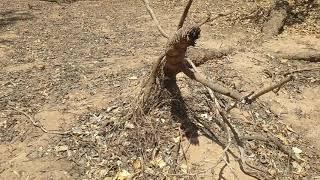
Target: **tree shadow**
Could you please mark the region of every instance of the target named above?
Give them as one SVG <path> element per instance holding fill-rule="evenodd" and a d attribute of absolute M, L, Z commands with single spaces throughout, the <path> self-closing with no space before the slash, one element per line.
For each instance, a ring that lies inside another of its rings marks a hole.
<path fill-rule="evenodd" d="M 290 8 L 287 19 L 286 20 L 286 25 L 291 26 L 291 25 L 303 23 L 308 16 L 309 16 L 311 11 L 315 10 L 315 12 L 318 7 L 319 9 L 319 5 L 318 1 L 314 0 L 296 0 Z"/>
<path fill-rule="evenodd" d="M 165 80 L 165 89 L 169 92 L 170 96 L 173 100 L 171 100 L 170 108 L 171 117 L 174 121 L 179 122 L 181 125 L 181 129 L 184 133 L 184 134 L 191 144 L 195 145 L 199 145 L 199 134 L 198 132 L 200 131 L 202 135 L 211 140 L 219 145 L 223 148 L 225 148 L 225 144 L 222 142 L 220 140 L 211 129 L 198 118 L 195 113 L 188 111 L 188 109 L 184 100 L 181 94 L 180 88 L 178 86 L 175 79 L 167 79 L 169 80 Z M 201 124 L 201 127 L 198 126 L 194 123 Z"/>
<path fill-rule="evenodd" d="M 20 21 L 30 20 L 34 18 L 34 16 L 29 12 L 14 10 L 7 10 L 9 11 L 0 12 L 0 30 L 6 27 L 14 24 Z"/>
<path fill-rule="evenodd" d="M 174 100 L 171 101 L 171 110 L 170 108 L 171 117 L 174 121 L 179 122 L 181 125 L 181 129 L 188 140 L 189 140 L 190 144 L 197 145 L 199 144 L 198 135 L 199 137 L 198 131 L 198 127 L 193 123 L 188 114 L 186 106 L 182 96 L 181 97 L 181 92 L 176 82 L 176 79 L 166 79 L 164 85 L 165 83 L 165 89 L 170 93 L 170 97 Z"/>
<path fill-rule="evenodd" d="M 0 38 L 0 44 L 4 44 L 5 45 L 13 43 L 12 42 L 12 41 Z"/>
<path fill-rule="evenodd" d="M 171 79 L 169 80 L 165 80 L 165 89 L 170 93 L 170 97 L 174 100 L 171 101 L 171 110 L 170 108 L 171 118 L 175 121 L 181 123 L 181 129 L 184 133 L 189 142 L 194 145 L 199 145 L 199 131 L 204 136 L 221 147 L 222 149 L 226 149 L 226 143 L 213 132 L 210 127 L 197 117 L 196 114 L 189 111 L 183 98 L 180 90 L 177 84 L 175 79 Z M 219 172 L 219 179 L 224 179 L 223 174 L 228 164 L 224 164 L 221 168 Z M 228 149 L 228 153 L 235 159 L 239 159 L 238 155 L 234 154 L 234 152 Z M 229 156 L 230 155 L 226 154 L 227 161 L 229 162 Z M 198 126 L 194 123 L 200 124 L 202 125 Z M 237 162 L 240 163 L 240 161 Z"/>

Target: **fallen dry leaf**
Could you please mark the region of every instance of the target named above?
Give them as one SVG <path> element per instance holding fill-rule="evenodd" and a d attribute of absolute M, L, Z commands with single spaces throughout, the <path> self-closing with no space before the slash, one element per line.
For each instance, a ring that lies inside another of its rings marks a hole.
<path fill-rule="evenodd" d="M 166 162 L 163 160 L 161 156 L 158 156 L 158 157 L 154 159 L 151 163 L 155 166 L 159 166 L 157 167 L 162 168 L 166 166 Z"/>
<path fill-rule="evenodd" d="M 128 171 L 124 170 L 120 170 L 113 179 L 114 180 L 129 180 L 131 177 L 132 176 Z"/>

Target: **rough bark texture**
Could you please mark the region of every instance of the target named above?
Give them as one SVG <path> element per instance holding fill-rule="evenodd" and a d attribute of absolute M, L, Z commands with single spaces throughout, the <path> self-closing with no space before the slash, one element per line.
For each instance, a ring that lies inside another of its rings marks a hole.
<path fill-rule="evenodd" d="M 195 25 L 190 24 L 183 27 L 176 32 L 173 37 L 170 38 L 167 44 L 165 52 L 165 62 L 164 73 L 167 77 L 171 78 L 175 77 L 176 74 L 182 71 L 181 67 L 185 62 L 186 53 L 189 46 L 194 46 L 196 42 L 200 35 L 200 27 L 197 25 Z"/>
<path fill-rule="evenodd" d="M 287 18 L 289 9 L 289 5 L 287 1 L 281 0 L 276 0 L 273 8 L 270 13 L 269 17 L 270 17 L 269 19 L 264 25 L 262 30 L 265 37 L 270 37 L 275 36 L 281 33 L 285 24 L 285 22 Z"/>
<path fill-rule="evenodd" d="M 315 62 L 319 62 L 320 60 L 320 39 L 310 36 L 300 36 L 294 37 L 290 36 L 292 37 L 279 38 L 275 40 L 271 40 L 267 42 L 262 45 L 262 51 L 272 56 L 279 58 L 289 59 L 296 60 L 301 60 Z"/>
<path fill-rule="evenodd" d="M 221 58 L 227 55 L 232 52 L 232 50 L 231 48 L 227 49 L 212 49 L 194 48 L 189 48 L 187 52 L 187 54 L 188 58 L 192 59 L 194 64 L 197 66 L 198 66 L 207 62 L 215 58 Z"/>
<path fill-rule="evenodd" d="M 187 48 L 190 46 L 194 46 L 196 42 L 200 35 L 200 27 L 196 24 L 188 24 L 179 29 L 172 37 L 168 39 L 166 46 L 165 51 L 157 60 L 154 64 L 151 72 L 148 79 L 145 83 L 142 90 L 139 101 L 139 107 L 143 109 L 144 112 L 148 111 L 153 105 L 157 103 L 157 98 L 161 95 L 164 88 L 168 89 L 168 87 L 175 83 L 176 75 L 183 70 L 186 63 L 185 57 L 186 57 Z"/>

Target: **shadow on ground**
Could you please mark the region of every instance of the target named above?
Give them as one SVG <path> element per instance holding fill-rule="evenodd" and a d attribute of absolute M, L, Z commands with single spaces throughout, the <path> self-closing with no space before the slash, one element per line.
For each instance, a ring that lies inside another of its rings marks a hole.
<path fill-rule="evenodd" d="M 0 30 L 4 30 L 2 29 L 8 26 L 13 25 L 19 21 L 21 21 L 30 20 L 34 18 L 34 17 L 31 13 L 23 11 L 13 10 L 7 10 L 9 11 L 0 12 Z M 0 40 L 1 44 L 3 40 Z"/>

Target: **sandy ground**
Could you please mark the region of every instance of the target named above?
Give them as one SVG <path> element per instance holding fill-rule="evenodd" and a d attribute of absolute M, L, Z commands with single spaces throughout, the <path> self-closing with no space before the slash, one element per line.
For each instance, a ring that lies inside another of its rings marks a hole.
<path fill-rule="evenodd" d="M 31 124 L 28 117 L 7 107 L 14 107 L 34 116 L 46 128 L 52 130 L 65 130 L 76 124 L 80 116 L 86 113 L 107 109 L 117 98 L 125 96 L 138 86 L 138 81 L 135 77 L 142 77 L 151 66 L 152 62 L 160 53 L 166 41 L 157 31 L 143 5 L 140 1 L 113 0 L 103 1 L 80 1 L 69 4 L 59 4 L 42 1 L 24 0 L 2 0 L 0 7 L 0 179 L 75 179 L 77 172 L 71 162 L 59 157 L 47 156 L 47 149 L 59 141 L 59 136 L 46 134 Z M 286 71 L 308 67 L 320 67 L 319 63 L 314 63 L 272 58 L 261 51 L 268 43 L 294 37 L 306 36 L 312 39 L 316 38 L 319 46 L 319 21 L 308 17 L 304 23 L 287 27 L 280 37 L 258 45 L 252 43 L 259 37 L 260 29 L 251 22 L 242 21 L 234 24 L 233 18 L 214 21 L 204 27 L 198 46 L 203 48 L 236 47 L 236 51 L 228 56 L 228 63 L 218 60 L 208 63 L 205 68 L 208 69 L 216 63 L 222 63 L 225 68 L 237 74 L 234 80 L 235 87 L 244 91 L 258 88 L 273 81 L 266 75 L 266 71 L 277 72 Z M 276 95 L 272 93 L 263 96 L 260 100 L 269 104 L 272 110 L 279 116 L 281 121 L 289 126 L 320 152 L 320 92 L 319 72 L 305 73 L 305 75 L 282 90 Z M 204 137 L 200 137 L 200 146 L 191 145 L 187 155 L 190 162 L 209 170 L 223 149 Z M 173 33 L 180 13 L 183 9 L 183 1 L 153 1 L 153 6 L 164 29 L 169 33 Z M 248 13 L 253 3 L 236 1 L 228 2 L 220 1 L 215 5 L 206 6 L 213 12 L 218 12 L 240 8 L 240 13 Z M 200 1 L 196 1 L 191 18 L 197 20 L 204 18 L 206 14 Z M 219 177 L 218 165 L 215 172 L 206 171 L 202 177 L 209 179 Z M 250 179 L 238 169 L 235 162 L 231 162 L 240 179 Z M 222 175 L 227 179 L 235 179 L 233 173 L 226 168 Z M 222 74 L 209 73 L 216 78 L 229 78 Z"/>

